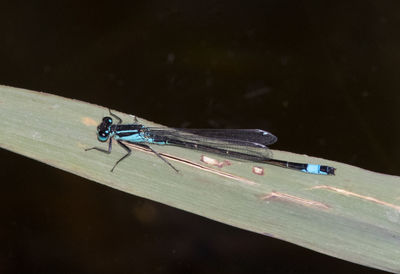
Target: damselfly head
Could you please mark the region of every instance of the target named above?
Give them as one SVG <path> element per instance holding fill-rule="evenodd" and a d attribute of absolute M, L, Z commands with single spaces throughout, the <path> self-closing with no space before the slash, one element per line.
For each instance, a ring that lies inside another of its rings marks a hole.
<path fill-rule="evenodd" d="M 104 142 L 108 140 L 110 133 L 110 128 L 113 122 L 112 118 L 110 117 L 104 117 L 101 124 L 97 127 L 97 136 L 99 141 Z"/>

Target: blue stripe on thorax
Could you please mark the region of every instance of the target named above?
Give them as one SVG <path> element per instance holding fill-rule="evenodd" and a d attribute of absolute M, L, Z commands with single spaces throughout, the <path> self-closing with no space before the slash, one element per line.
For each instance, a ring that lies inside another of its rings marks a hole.
<path fill-rule="evenodd" d="M 132 143 L 148 143 L 161 145 L 165 145 L 167 143 L 164 141 L 156 141 L 152 138 L 148 137 L 142 129 L 135 125 L 127 127 L 128 126 L 122 125 L 115 129 L 115 137 L 113 137 L 117 140 L 120 140 Z"/>

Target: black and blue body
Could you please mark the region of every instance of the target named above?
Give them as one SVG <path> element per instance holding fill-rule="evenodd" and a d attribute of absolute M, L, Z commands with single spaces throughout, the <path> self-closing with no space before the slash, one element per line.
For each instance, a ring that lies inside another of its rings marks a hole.
<path fill-rule="evenodd" d="M 119 145 L 127 151 L 127 154 L 117 161 L 111 170 L 113 171 L 116 165 L 131 154 L 131 150 L 124 142 L 135 144 L 149 149 L 176 171 L 179 172 L 172 164 L 149 146 L 149 144 L 162 145 L 171 145 L 203 151 L 243 160 L 269 164 L 300 171 L 311 174 L 326 175 L 334 175 L 335 168 L 329 166 L 313 164 L 289 162 L 272 158 L 272 154 L 267 146 L 277 142 L 277 137 L 266 131 L 258 129 L 184 129 L 147 127 L 139 123 L 135 118 L 134 124 L 122 124 L 122 120 L 110 111 L 110 115 L 119 121 L 114 125 L 112 117 L 104 117 L 101 123 L 97 128 L 97 136 L 99 141 L 104 142 L 109 141 L 108 150 L 97 147 L 93 147 L 85 150 L 93 149 L 107 153 L 111 153 L 112 147 L 112 139 L 115 139 Z"/>

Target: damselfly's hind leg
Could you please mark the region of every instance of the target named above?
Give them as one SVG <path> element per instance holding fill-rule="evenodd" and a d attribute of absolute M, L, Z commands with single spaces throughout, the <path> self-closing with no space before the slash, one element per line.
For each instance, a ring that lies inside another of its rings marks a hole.
<path fill-rule="evenodd" d="M 166 163 L 175 171 L 178 173 L 180 171 L 174 167 L 171 163 L 160 154 L 149 146 L 145 144 L 136 144 L 142 147 L 146 148 L 150 150 L 161 159 Z"/>
<path fill-rule="evenodd" d="M 129 115 L 133 117 L 134 123 L 135 124 L 139 124 L 139 122 L 136 116 L 134 115 Z"/>

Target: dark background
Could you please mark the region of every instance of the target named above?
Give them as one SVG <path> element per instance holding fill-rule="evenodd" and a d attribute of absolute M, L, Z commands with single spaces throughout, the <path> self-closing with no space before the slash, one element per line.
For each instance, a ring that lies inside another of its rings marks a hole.
<path fill-rule="evenodd" d="M 399 106 L 400 22 L 398 1 L 270 1 L 154 1 L 2 1 L 0 13 L 0 84 L 42 91 L 98 104 L 174 127 L 243 128 L 261 128 L 272 132 L 280 138 L 274 148 L 343 162 L 382 173 L 399 175 Z M 1 149 L 0 236 L 0 273 L 7 273 L 332 273 L 373 273 L 377 271 L 310 251 L 279 240 L 244 231 L 105 187 Z"/>

